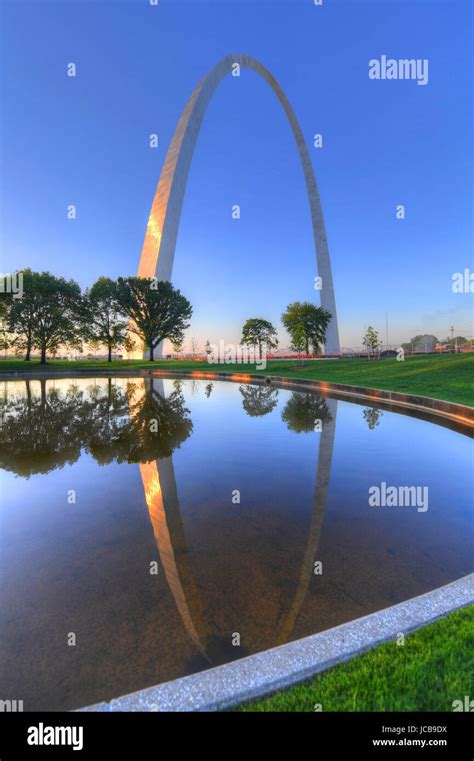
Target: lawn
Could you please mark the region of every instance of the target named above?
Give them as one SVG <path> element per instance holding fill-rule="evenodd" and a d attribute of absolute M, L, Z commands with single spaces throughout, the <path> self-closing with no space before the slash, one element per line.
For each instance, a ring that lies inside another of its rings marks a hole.
<path fill-rule="evenodd" d="M 464 701 L 465 696 L 473 696 L 474 605 L 455 612 L 405 637 L 405 642 L 403 646 L 393 642 L 382 645 L 348 662 L 335 667 L 302 684 L 260 700 L 244 704 L 234 710 L 252 712 L 314 712 L 316 705 L 320 705 L 322 711 L 439 711 L 448 712 L 453 710 L 453 701 L 458 700 Z"/>
<path fill-rule="evenodd" d="M 310 361 L 302 367 L 293 361 L 270 361 L 265 370 L 256 370 L 255 365 L 211 365 L 202 361 L 160 360 L 153 363 L 146 361 L 114 361 L 110 363 L 102 361 L 49 361 L 46 367 L 48 371 L 62 370 L 101 369 L 115 370 L 160 368 L 186 370 L 207 370 L 234 373 L 256 373 L 267 375 L 286 375 L 290 377 L 333 382 L 421 395 L 474 406 L 474 353 L 463 354 L 423 355 L 405 358 L 402 362 L 392 358 L 370 361 L 363 359 L 354 359 Z M 27 363 L 21 360 L 0 360 L 0 372 L 32 372 L 45 367 L 34 361 Z"/>

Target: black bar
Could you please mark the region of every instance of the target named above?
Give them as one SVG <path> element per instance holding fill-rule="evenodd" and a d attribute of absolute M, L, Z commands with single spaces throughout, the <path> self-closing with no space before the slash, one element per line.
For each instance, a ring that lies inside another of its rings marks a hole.
<path fill-rule="evenodd" d="M 183 754 L 208 755 L 211 749 L 213 758 L 235 757 L 238 752 L 243 761 L 259 752 L 267 759 L 271 753 L 281 758 L 284 747 L 292 747 L 291 759 L 302 755 L 312 761 L 356 757 L 393 758 L 445 758 L 472 761 L 472 718 L 469 713 L 181 713 L 31 713 L 0 713 L 0 761 L 15 761 L 19 759 L 50 758 L 94 759 L 125 758 L 136 759 Z M 68 740 L 77 746 L 77 751 L 70 745 L 28 745 L 28 739 L 48 741 L 52 737 L 59 742 Z M 61 727 L 66 728 L 62 734 L 55 729 Z"/>

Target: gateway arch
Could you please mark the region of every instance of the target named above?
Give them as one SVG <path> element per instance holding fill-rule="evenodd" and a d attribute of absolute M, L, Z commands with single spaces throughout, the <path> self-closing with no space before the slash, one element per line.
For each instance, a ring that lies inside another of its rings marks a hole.
<path fill-rule="evenodd" d="M 181 115 L 167 153 L 150 212 L 137 275 L 144 278 L 156 277 L 160 280 L 171 280 L 178 230 L 188 175 L 199 131 L 209 102 L 217 87 L 226 75 L 236 70 L 236 65 L 255 71 L 267 82 L 277 96 L 290 123 L 299 153 L 305 180 L 310 210 L 318 273 L 322 280 L 321 305 L 333 315 L 326 333 L 326 353 L 340 353 L 340 348 L 335 298 L 330 259 L 324 221 L 317 184 L 308 150 L 298 121 L 288 100 L 272 74 L 255 58 L 243 54 L 227 55 L 199 82 L 188 101 Z"/>

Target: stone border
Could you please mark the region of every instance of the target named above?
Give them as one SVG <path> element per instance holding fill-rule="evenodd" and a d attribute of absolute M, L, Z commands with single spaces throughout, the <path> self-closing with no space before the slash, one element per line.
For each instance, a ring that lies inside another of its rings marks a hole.
<path fill-rule="evenodd" d="M 341 398 L 348 397 L 357 402 L 370 402 L 394 411 L 398 408 L 427 417 L 433 422 L 447 425 L 468 435 L 474 435 L 474 407 L 423 396 L 330 382 L 280 376 L 252 374 L 242 374 L 230 372 L 169 369 L 114 369 L 105 368 L 96 370 L 86 368 L 76 369 L 55 371 L 0 372 L 0 380 L 16 380 L 27 377 L 33 379 L 76 376 L 81 375 L 93 377 L 114 375 L 115 376 L 129 376 L 150 375 L 161 377 L 175 377 L 231 381 L 243 383 L 255 382 L 297 389 L 317 391 L 323 395 L 328 394 Z"/>
<path fill-rule="evenodd" d="M 158 369 L 160 370 L 143 370 L 147 374 L 168 377 L 172 376 L 222 380 L 237 382 L 256 382 L 299 390 L 316 391 L 324 395 L 328 394 L 341 398 L 348 397 L 355 401 L 376 403 L 380 406 L 395 410 L 399 408 L 421 414 L 435 422 L 443 424 L 442 420 L 451 422 L 452 427 L 471 435 L 474 428 L 474 407 L 423 396 L 330 382 L 270 375 L 228 373 L 216 371 L 195 371 Z"/>
<path fill-rule="evenodd" d="M 408 633 L 428 624 L 451 612 L 474 602 L 474 573 L 454 582 L 401 603 L 322 632 L 213 668 L 117 698 L 108 703 L 104 702 L 80 709 L 79 712 L 129 712 L 150 711 L 169 712 L 214 711 L 222 710 L 294 685 L 385 642 L 394 640 L 399 633 Z"/>

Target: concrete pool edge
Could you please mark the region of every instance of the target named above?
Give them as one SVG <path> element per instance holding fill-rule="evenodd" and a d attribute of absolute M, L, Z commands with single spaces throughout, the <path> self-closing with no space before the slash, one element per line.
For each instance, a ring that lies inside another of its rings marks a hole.
<path fill-rule="evenodd" d="M 232 372 L 154 369 L 141 371 L 152 376 L 171 377 L 175 375 L 185 378 L 189 377 L 197 379 L 222 380 L 244 383 L 249 382 L 256 382 L 296 389 L 318 391 L 324 394 L 332 394 L 358 401 L 376 403 L 390 407 L 412 410 L 451 421 L 457 425 L 463 426 L 469 429 L 474 427 L 474 407 L 418 395 L 331 382 L 281 376 L 253 374 L 241 374 Z"/>
<path fill-rule="evenodd" d="M 103 702 L 79 709 L 79 711 L 106 712 L 157 711 L 162 712 L 219 711 L 300 683 L 338 664 L 346 661 L 376 646 L 395 639 L 400 633 L 406 634 L 422 627 L 458 609 L 474 603 L 474 573 L 449 584 L 403 602 L 330 629 L 226 664 L 113 699 L 110 703 Z"/>
<path fill-rule="evenodd" d="M 243 383 L 256 382 L 272 385 L 338 395 L 361 402 L 376 403 L 390 407 L 416 411 L 451 422 L 466 429 L 474 429 L 474 407 L 431 397 L 331 382 L 291 377 L 231 372 L 223 372 L 216 370 L 205 370 L 153 369 L 90 369 L 82 368 L 74 369 L 69 370 L 17 371 L 0 372 L 0 380 L 16 380 L 24 378 L 35 379 L 61 377 L 65 378 L 79 375 L 92 377 L 109 376 L 126 377 L 149 376 L 187 378 L 230 381 Z"/>

